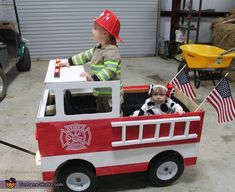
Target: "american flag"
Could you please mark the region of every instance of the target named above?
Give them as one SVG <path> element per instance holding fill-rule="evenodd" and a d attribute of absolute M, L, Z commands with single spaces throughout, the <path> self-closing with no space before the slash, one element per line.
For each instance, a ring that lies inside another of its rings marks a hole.
<path fill-rule="evenodd" d="M 173 84 L 179 89 L 186 95 L 193 100 L 196 98 L 196 95 L 193 89 L 191 84 L 190 83 L 187 73 L 185 69 L 185 66 L 171 81 L 172 85 Z"/>
<path fill-rule="evenodd" d="M 227 78 L 225 77 L 211 92 L 208 96 L 207 99 L 208 102 L 216 109 L 218 117 L 218 122 L 221 123 L 230 121 L 235 120 L 235 105 L 234 101 L 232 97 L 230 87 Z"/>

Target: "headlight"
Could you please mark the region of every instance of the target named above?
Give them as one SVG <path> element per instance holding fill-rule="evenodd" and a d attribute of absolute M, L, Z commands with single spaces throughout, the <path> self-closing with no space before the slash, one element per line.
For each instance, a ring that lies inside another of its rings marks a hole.
<path fill-rule="evenodd" d="M 41 165 L 41 156 L 39 150 L 36 152 L 35 161 L 36 161 L 36 165 Z"/>

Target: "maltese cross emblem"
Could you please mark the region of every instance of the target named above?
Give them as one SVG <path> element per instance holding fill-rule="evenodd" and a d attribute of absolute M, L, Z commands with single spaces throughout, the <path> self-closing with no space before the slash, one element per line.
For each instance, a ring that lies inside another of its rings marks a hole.
<path fill-rule="evenodd" d="M 70 124 L 72 125 L 67 125 L 62 128 L 60 132 L 60 141 L 63 149 L 64 147 L 65 149 L 66 150 L 79 150 L 86 149 L 90 144 L 90 143 L 92 136 L 90 130 L 90 128 L 83 124 Z"/>

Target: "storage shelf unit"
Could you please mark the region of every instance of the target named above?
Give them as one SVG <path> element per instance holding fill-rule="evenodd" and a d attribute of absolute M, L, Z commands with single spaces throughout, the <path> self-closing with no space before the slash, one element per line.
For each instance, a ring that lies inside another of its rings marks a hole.
<path fill-rule="evenodd" d="M 171 51 L 172 55 L 173 55 L 177 52 L 179 43 L 175 42 L 176 37 L 175 32 L 176 29 L 181 29 L 189 33 L 186 36 L 186 43 L 187 41 L 188 43 L 189 39 L 190 32 L 196 33 L 196 38 L 195 36 L 194 42 L 199 43 L 199 30 L 201 19 L 201 17 L 224 17 L 228 15 L 228 12 L 217 12 L 213 9 L 211 9 L 203 10 L 202 1 L 202 0 L 197 1 L 199 0 L 193 2 L 193 0 L 185 1 L 187 0 L 172 0 L 172 9 L 173 10 L 169 11 L 162 10 L 160 15 L 162 16 L 160 17 L 171 17 L 170 33 Z M 182 20 L 185 22 L 190 15 L 190 22 L 187 23 L 187 25 L 182 25 Z M 192 27 L 191 24 L 192 18 L 196 19 L 196 25 Z M 188 1 L 191 5 L 188 8 L 190 9 L 186 10 L 186 5 Z M 198 5 L 194 4 L 196 5 L 193 7 L 197 7 L 197 11 L 192 8 L 193 3 L 197 3 Z"/>
<path fill-rule="evenodd" d="M 205 10 L 206 11 L 202 10 L 201 13 L 201 17 L 224 17 L 229 14 L 227 13 L 229 12 L 216 12 L 212 10 L 211 11 Z M 172 11 L 166 11 L 162 10 L 160 16 L 163 17 L 171 17 Z M 182 15 L 185 14 L 186 14 L 186 12 L 182 10 L 180 11 L 179 11 Z M 192 16 L 196 16 L 198 14 L 193 12 L 192 11 Z"/>
<path fill-rule="evenodd" d="M 193 0 L 183 0 L 183 2 L 180 1 L 182 0 L 173 0 L 172 4 L 171 27 L 171 37 L 170 41 L 174 42 L 175 38 L 175 30 L 184 30 L 185 34 L 186 32 L 186 37 L 185 42 L 188 43 L 189 43 L 190 33 L 192 30 L 196 32 L 196 37 L 194 42 L 197 43 L 198 43 L 199 33 L 200 21 L 201 17 L 202 1 L 203 0 L 199 0 L 198 4 L 198 8 L 197 10 L 193 10 Z M 192 26 L 192 22 L 193 16 L 196 20 L 196 26 Z"/>

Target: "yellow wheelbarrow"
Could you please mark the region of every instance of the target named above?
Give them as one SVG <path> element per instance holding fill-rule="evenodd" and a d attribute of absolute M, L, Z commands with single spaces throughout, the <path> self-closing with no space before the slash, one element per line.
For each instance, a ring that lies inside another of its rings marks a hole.
<path fill-rule="evenodd" d="M 188 70 L 193 70 L 194 74 L 194 84 L 196 88 L 199 88 L 201 80 L 212 80 L 215 85 L 215 80 L 217 80 L 221 79 L 223 75 L 222 76 L 223 70 L 224 70 L 229 67 L 232 62 L 233 58 L 235 57 L 235 53 L 231 53 L 235 51 L 235 48 L 232 48 L 226 51 L 217 47 L 208 45 L 200 44 L 187 44 L 185 45 L 181 45 L 180 48 L 182 51 L 186 61 L 186 63 Z"/>

